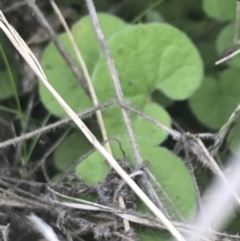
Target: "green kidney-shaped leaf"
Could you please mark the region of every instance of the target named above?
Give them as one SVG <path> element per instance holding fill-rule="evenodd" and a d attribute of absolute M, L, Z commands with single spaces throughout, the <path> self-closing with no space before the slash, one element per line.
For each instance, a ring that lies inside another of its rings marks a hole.
<path fill-rule="evenodd" d="M 138 25 L 130 27 L 114 35 L 108 42 L 119 76 L 124 95 L 131 104 L 139 109 L 144 110 L 146 105 L 151 104 L 151 94 L 155 89 L 159 89 L 168 97 L 175 99 L 184 99 L 189 97 L 200 85 L 203 74 L 203 68 L 201 59 L 197 50 L 185 34 L 167 24 L 149 24 L 145 25 Z M 115 96 L 115 92 L 104 56 L 102 56 L 95 67 L 93 74 L 93 81 L 99 100 L 104 101 Z M 119 132 L 123 122 L 120 112 L 117 107 L 112 107 L 104 110 L 104 121 L 110 134 Z M 147 109 L 150 111 L 149 115 L 160 120 L 157 113 L 164 110 L 159 110 L 153 105 L 149 105 Z M 159 135 L 158 140 L 163 140 Z"/>
<path fill-rule="evenodd" d="M 234 20 L 235 19 L 236 11 L 236 0 L 204 0 L 203 2 L 203 6 L 204 10 L 208 16 L 209 16 L 220 21 Z"/>
<path fill-rule="evenodd" d="M 238 44 L 234 49 L 233 44 L 234 40 L 235 24 L 231 23 L 224 28 L 222 30 L 219 34 L 217 38 L 216 45 L 217 51 L 221 57 L 222 54 L 224 56 L 239 48 Z M 231 59 L 227 61 L 227 64 L 230 66 L 238 68 L 240 67 L 240 55 L 238 54 Z"/>
<path fill-rule="evenodd" d="M 74 75 L 54 45 L 50 43 L 43 53 L 41 64 L 46 75 L 50 83 L 76 113 L 88 107 L 92 106 L 92 102 L 89 96 L 85 92 L 76 79 Z M 92 69 L 100 53 L 100 46 L 94 32 L 90 17 L 88 16 L 83 18 L 77 23 L 73 27 L 72 31 L 80 51 L 91 75 Z M 123 21 L 113 16 L 106 14 L 98 14 L 99 20 L 104 34 L 107 39 L 116 32 L 122 30 L 126 25 Z M 39 91 L 43 103 L 50 112 L 55 115 L 61 117 L 67 116 L 65 112 L 60 106 L 44 85 L 40 81 Z M 78 67 L 79 65 L 75 53 L 67 35 L 65 33 L 59 36 L 60 40 L 66 49 L 68 50 Z"/>
<path fill-rule="evenodd" d="M 240 101 L 240 97 L 239 93 L 240 89 L 240 81 L 239 83 L 240 70 L 231 68 L 226 70 L 220 74 L 218 80 L 211 77 L 205 78 L 202 85 L 197 91 L 190 99 L 190 106 L 193 112 L 198 119 L 205 125 L 211 128 L 216 129 L 220 128 L 227 120 Z"/>

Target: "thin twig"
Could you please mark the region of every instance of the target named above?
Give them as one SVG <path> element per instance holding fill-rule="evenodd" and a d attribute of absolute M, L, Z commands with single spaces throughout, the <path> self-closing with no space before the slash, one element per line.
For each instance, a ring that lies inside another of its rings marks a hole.
<path fill-rule="evenodd" d="M 216 61 L 215 65 L 218 65 L 227 61 L 231 59 L 240 53 L 240 49 L 237 50 L 230 54 L 224 57 L 217 61 Z"/>
<path fill-rule="evenodd" d="M 77 66 L 74 62 L 69 53 L 68 53 L 59 39 L 52 28 L 49 24 L 39 8 L 38 7 L 32 0 L 26 0 L 28 1 L 28 5 L 30 6 L 34 13 L 35 18 L 36 17 L 42 28 L 44 28 L 50 37 L 52 41 L 67 64 L 70 68 L 73 73 L 77 79 L 82 88 L 84 89 L 87 94 L 88 92 L 88 91 L 85 80 L 83 76 L 79 70 Z"/>
<path fill-rule="evenodd" d="M 0 149 L 3 148 L 20 143 L 25 140 L 41 135 L 47 132 L 56 129 L 54 128 L 59 128 L 67 124 L 72 121 L 72 119 L 68 117 L 65 118 L 56 122 L 43 127 L 31 132 L 27 133 L 15 138 L 10 139 L 0 143 Z M 98 109 L 104 108 L 112 104 L 116 103 L 116 101 L 115 100 L 111 100 L 104 103 L 103 103 L 96 107 L 93 107 L 86 109 L 78 114 L 79 117 L 82 117 L 87 114 L 92 113 Z"/>
<path fill-rule="evenodd" d="M 36 170 L 44 164 L 47 158 L 60 144 L 66 137 L 69 134 L 70 130 L 71 129 L 67 129 L 60 137 L 56 142 L 51 145 L 51 146 L 43 155 L 36 163 L 36 164 L 33 169 L 34 170 L 31 170 L 28 174 L 26 178 L 27 179 L 31 178 L 32 176 L 36 171 Z"/>
<path fill-rule="evenodd" d="M 207 161 L 210 165 L 210 167 L 214 174 L 220 178 L 232 194 L 240 207 L 240 198 L 239 196 L 227 181 L 226 177 L 220 168 L 217 163 L 211 155 L 200 139 L 193 135 L 189 134 L 187 134 L 187 137 L 189 137 L 198 145 L 191 145 L 189 146 L 193 153 L 195 153 L 197 157 L 201 160 L 201 159 L 204 161 L 203 159 L 206 158 L 206 163 Z M 202 155 L 203 153 L 204 158 L 202 158 Z M 198 149 L 199 147 L 199 151 Z M 201 155 L 201 151 L 202 153 Z"/>
<path fill-rule="evenodd" d="M 211 154 L 214 156 L 218 151 L 222 144 L 224 139 L 229 131 L 229 130 L 233 123 L 235 121 L 239 114 L 240 110 L 240 104 L 239 104 L 230 116 L 226 123 L 222 126 L 217 134 L 215 134 L 214 139 L 215 140 L 214 145 L 210 147 Z"/>
<path fill-rule="evenodd" d="M 114 62 L 109 49 L 105 40 L 98 18 L 95 7 L 92 0 L 86 0 L 86 4 L 88 8 L 96 35 L 99 41 L 106 59 L 111 77 L 111 78 L 113 82 L 116 93 L 117 98 L 119 102 L 120 103 L 124 103 L 125 101 L 124 95 L 122 89 L 118 75 Z M 123 108 L 121 108 L 122 114 L 124 121 L 129 137 L 129 138 L 134 156 L 135 161 L 138 165 L 142 163 L 142 159 L 136 142 L 133 130 L 131 124 L 131 120 L 128 111 Z"/>
<path fill-rule="evenodd" d="M 137 109 L 127 103 L 120 103 L 123 107 L 129 110 L 134 112 L 145 119 L 151 122 L 162 129 L 164 131 L 170 135 L 174 140 L 179 141 L 182 139 L 182 134 L 179 132 L 168 127 L 160 122 L 149 116 Z"/>

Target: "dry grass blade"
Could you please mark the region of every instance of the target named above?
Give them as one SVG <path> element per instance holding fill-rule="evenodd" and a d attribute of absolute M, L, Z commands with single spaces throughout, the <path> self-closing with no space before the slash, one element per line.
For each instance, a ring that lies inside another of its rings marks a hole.
<path fill-rule="evenodd" d="M 183 237 L 174 226 L 156 206 L 148 197 L 128 175 L 120 166 L 114 158 L 106 150 L 95 137 L 74 111 L 72 110 L 62 98 L 49 83 L 40 65 L 35 57 L 29 48 L 18 34 L 14 29 L 8 22 L 0 10 L 0 26 L 9 39 L 15 47 L 32 69 L 38 77 L 44 84 L 55 98 L 61 106 L 65 111 L 71 118 L 83 133 L 90 142 L 105 158 L 112 167 L 126 182 L 134 191 L 139 197 L 147 206 L 161 221 L 167 228 L 172 235 L 179 241 L 186 241 Z"/>
<path fill-rule="evenodd" d="M 76 56 L 82 68 L 85 79 L 86 79 L 90 95 L 93 102 L 94 106 L 98 106 L 99 104 L 95 90 L 93 86 L 91 78 L 86 66 L 85 62 L 78 48 L 75 40 L 64 18 L 61 13 L 60 9 L 59 9 L 56 4 L 53 0 L 49 0 L 54 10 L 61 22 L 67 34 L 76 54 Z M 104 123 L 101 111 L 97 109 L 96 113 L 97 119 L 99 124 L 103 139 L 105 142 L 108 138 L 106 129 Z M 109 142 L 106 142 L 104 146 L 110 154 L 112 154 L 111 149 Z"/>
<path fill-rule="evenodd" d="M 212 187 L 208 189 L 205 195 L 205 203 L 204 207 L 205 213 L 199 212 L 193 224 L 199 228 L 195 233 L 198 237 L 203 236 L 207 239 L 212 240 L 215 235 L 212 231 L 213 229 L 215 232 L 221 228 L 229 218 L 232 213 L 237 206 L 237 203 L 233 192 L 235 193 L 239 192 L 240 188 L 240 174 L 239 176 L 240 164 L 239 160 L 240 156 L 238 152 L 238 156 L 230 163 L 231 168 L 235 171 L 230 175 L 224 174 L 226 181 L 231 187 L 230 189 L 224 182 L 220 182 L 218 177 Z M 201 238 L 196 238 L 191 235 L 189 235 L 186 239 L 190 241 L 199 241 Z M 206 214 L 207 215 L 208 223 L 205 222 Z"/>
<path fill-rule="evenodd" d="M 215 63 L 215 65 L 218 65 L 227 61 L 231 59 L 240 53 L 240 49 L 237 50 L 230 54 L 225 57 L 222 58 Z"/>
<path fill-rule="evenodd" d="M 234 47 L 239 44 L 239 39 L 240 17 L 240 4 L 239 0 L 237 0 L 236 3 L 236 15 L 235 30 L 233 42 L 233 46 L 231 46 L 230 49 L 231 51 L 231 47 Z M 240 53 L 240 49 L 237 50 L 233 52 L 232 52 L 226 56 L 225 56 L 217 61 L 215 64 L 218 65 L 227 61 L 231 59 Z"/>
<path fill-rule="evenodd" d="M 59 241 L 58 237 L 57 236 L 51 227 L 41 219 L 36 216 L 37 215 L 31 214 L 28 218 L 34 225 L 36 230 L 43 235 L 46 240 L 49 241 Z"/>

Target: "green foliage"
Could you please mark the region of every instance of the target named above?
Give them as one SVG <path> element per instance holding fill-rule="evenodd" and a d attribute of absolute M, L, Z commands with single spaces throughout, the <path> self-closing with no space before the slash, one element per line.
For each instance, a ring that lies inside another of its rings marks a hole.
<path fill-rule="evenodd" d="M 123 22 L 107 15 L 99 15 L 104 32 L 121 81 L 121 86 L 125 97 L 130 104 L 167 126 L 172 125 L 168 113 L 157 103 L 156 93 L 161 93 L 167 103 L 173 100 L 184 100 L 193 94 L 200 85 L 203 77 L 203 66 L 201 58 L 196 48 L 185 34 L 172 26 L 162 23 L 142 24 L 127 27 Z M 150 169 L 157 180 L 162 186 L 174 204 L 183 216 L 187 217 L 194 208 L 196 203 L 193 183 L 186 167 L 180 159 L 167 150 L 158 146 L 166 139 L 167 134 L 157 127 L 131 111 L 130 116 L 133 128 L 142 158 L 150 161 L 151 165 Z M 116 97 L 115 92 L 104 55 L 99 56 L 99 48 L 88 17 L 73 26 L 72 31 L 92 76 L 92 80 L 100 102 Z M 75 111 L 83 110 L 91 105 L 91 101 L 85 92 L 79 88 L 74 76 L 69 72 L 65 63 L 55 52 L 55 48 L 50 45 L 46 50 L 43 57 L 42 64 L 50 81 Z M 118 106 L 110 106 L 102 111 L 105 125 L 109 137 L 114 137 L 119 140 L 130 164 L 134 166 L 131 146 L 122 117 L 121 111 Z M 77 166 L 76 173 L 87 183 L 95 185 L 104 180 L 109 171 L 109 166 L 99 152 L 95 152 Z M 65 161 L 75 161 L 81 156 L 88 151 L 90 145 L 82 143 L 84 138 L 75 133 L 65 140 L 55 153 L 54 159 L 58 168 L 63 170 L 70 164 Z M 40 85 L 40 92 L 42 100 L 49 110 L 56 115 L 63 116 L 52 101 L 46 97 L 46 92 Z M 114 158 L 123 160 L 125 157 L 116 140 L 110 143 Z M 165 198 L 164 203 L 171 214 L 178 219 L 177 213 L 170 203 Z M 70 45 L 65 35 L 61 35 L 61 41 L 66 45 Z M 71 153 L 66 152 L 71 146 Z M 83 144 L 79 149 L 79 142 Z M 155 97 L 151 95 L 155 91 Z M 146 210 L 140 207 L 142 211 Z M 112 18 L 112 22 L 108 19 Z"/>
<path fill-rule="evenodd" d="M 234 48 L 232 49 L 231 47 L 233 44 L 234 40 L 235 24 L 231 23 L 224 28 L 222 30 L 218 36 L 216 43 L 217 53 L 218 51 L 219 55 L 223 54 L 225 52 L 229 49 L 229 50 L 234 50 Z M 228 65 L 231 66 L 238 68 L 240 67 L 240 55 L 236 55 L 235 57 L 228 61 L 227 62 Z M 237 48 L 239 47 L 237 46 L 236 46 Z"/>
<path fill-rule="evenodd" d="M 0 33 L 0 100 L 4 100 L 15 95 L 15 98 L 18 98 L 17 93 L 19 85 L 19 83 L 17 83 L 16 78 L 18 74 L 18 70 L 16 65 L 16 61 L 14 59 L 14 50 L 12 45 L 11 47 L 11 44 L 3 34 L 4 33 Z"/>
<path fill-rule="evenodd" d="M 166 22 L 180 29 L 193 39 L 199 38 L 199 34 L 204 31 L 209 24 L 211 24 L 211 20 L 207 18 L 206 17 L 203 11 L 202 6 L 202 1 L 200 0 L 182 0 L 184 1 L 176 0 L 173 0 L 169 1 L 164 1 L 158 8 L 158 9 Z"/>
<path fill-rule="evenodd" d="M 12 86 L 12 83 L 10 79 L 9 74 L 7 71 L 1 71 L 0 74 L 0 99 L 3 100 L 8 98 L 14 95 L 14 90 Z"/>
<path fill-rule="evenodd" d="M 88 15 L 73 25 L 72 29 L 72 33 L 85 62 L 89 72 L 92 73 L 94 66 L 97 61 L 99 57 L 100 51 L 100 45 L 95 35 L 95 32 L 93 28 L 91 19 Z M 104 35 L 104 36 L 107 40 L 114 34 L 119 31 L 123 29 L 127 26 L 122 20 L 112 15 L 107 14 L 103 13 L 99 13 L 98 15 L 101 27 L 103 31 Z"/>
<path fill-rule="evenodd" d="M 151 11 L 146 14 L 146 22 L 164 22 L 164 20 L 162 16 L 158 11 L 154 10 Z"/>
<path fill-rule="evenodd" d="M 132 105 L 142 110 L 142 111 L 165 124 L 170 125 L 170 120 L 167 113 L 159 106 L 151 102 L 150 95 L 155 88 L 159 88 L 167 95 L 176 99 L 183 99 L 188 97 L 199 86 L 202 76 L 202 63 L 197 51 L 185 35 L 171 26 L 164 24 L 150 24 L 148 25 L 139 25 L 130 27 L 118 33 L 110 39 L 108 43 L 117 69 L 120 74 L 122 88 L 125 96 Z M 102 56 L 94 69 L 93 78 L 94 85 L 100 101 L 104 101 L 110 98 L 114 97 L 115 93 L 104 57 Z M 132 113 L 131 117 L 133 129 L 137 137 L 143 138 L 154 145 L 162 142 L 166 137 L 166 133 L 153 125 L 149 124 L 146 120 L 139 118 L 138 115 Z M 126 137 L 126 131 L 119 108 L 115 106 L 103 110 L 104 122 L 107 127 L 108 135 L 117 137 L 121 142 L 125 149 L 131 146 L 123 144 L 122 136 Z M 181 49 L 177 48 L 179 44 L 183 47 Z M 82 169 L 82 174 L 87 171 Z M 173 85 L 179 87 L 173 89 Z"/>
<path fill-rule="evenodd" d="M 142 0 L 120 1 L 97 0 L 93 2 L 98 9 L 113 12 L 130 23 L 144 22 L 146 24 L 129 25 L 117 17 L 103 13 L 98 14 L 102 29 L 117 69 L 126 101 L 136 108 L 169 127 L 171 126 L 171 119 L 165 108 L 175 101 L 188 99 L 192 111 L 200 122 L 209 128 L 217 130 L 224 124 L 240 101 L 238 77 L 240 73 L 240 55 L 227 62 L 229 68 L 223 71 L 214 64 L 217 59 L 226 49 L 230 49 L 233 43 L 235 27 L 234 22 L 236 11 L 236 0 L 158 0 L 146 1 Z M 192 180 L 188 170 L 181 159 L 168 150 L 160 146 L 167 137 L 167 133 L 134 112 L 129 111 L 132 126 L 142 159 L 150 163 L 149 169 L 170 199 L 172 203 L 160 192 L 159 197 L 174 220 L 179 221 L 180 217 L 173 204 L 185 219 L 189 219 L 196 208 L 196 196 Z M 72 26 L 71 30 L 91 76 L 100 103 L 116 96 L 115 91 L 106 61 L 95 34 L 90 17 L 86 16 Z M 41 63 L 49 81 L 76 113 L 92 106 L 92 101 L 82 88 L 53 44 L 47 46 L 44 52 Z M 116 104 L 102 110 L 105 125 L 107 129 L 108 137 L 115 137 L 110 142 L 113 155 L 116 159 L 128 161 L 132 167 L 136 167 L 129 139 L 123 119 L 120 107 Z M 55 167 L 62 173 L 80 159 L 93 148 L 84 135 L 78 130 L 73 129 L 71 133 L 58 147 L 53 155 Z M 104 180 L 109 172 L 110 167 L 99 152 L 96 151 L 76 166 L 75 172 L 88 184 L 95 185 Z M 42 101 L 49 113 L 61 118 L 67 116 L 42 83 L 40 83 L 39 92 Z M 10 74 L 0 60 L 0 101 L 17 93 L 9 79 Z M 171 236 L 167 232 L 156 230 L 142 229 L 136 227 L 137 235 L 141 240 L 170 240 Z M 240 139 L 240 125 L 236 123 L 236 128 L 231 129 L 226 141 L 230 144 L 229 149 L 233 152 L 239 147 Z M 74 6 L 78 15 L 81 16 L 88 11 L 84 0 L 58 0 L 56 2 Z M 81 70 L 70 42 L 66 34 L 60 34 L 60 40 L 71 55 L 74 61 Z M 95 116 L 84 120 L 89 125 L 92 132 L 101 140 Z M 151 214 L 142 202 L 138 204 L 137 211 Z M 30 147 L 26 160 L 33 159 L 31 154 L 37 141 L 37 137 Z M 205 187 L 208 180 L 200 177 L 200 188 Z M 177 122 L 186 127 L 190 122 L 182 123 L 187 118 L 181 118 Z M 14 56 L 7 53 L 10 49 L 5 47 L 6 56 Z M 205 72 L 209 75 L 204 78 L 203 71 L 203 63 Z M 18 114 L 22 110 L 18 100 Z M 22 118 L 23 132 L 25 129 L 24 117 Z M 196 169 L 197 174 L 203 170 Z M 56 182 L 60 176 L 55 176 Z M 196 43 L 195 47 L 190 38 Z M 25 99 L 21 103 L 25 106 Z M 184 114 L 185 108 L 180 111 Z M 31 116 L 26 118 L 30 120 Z"/>
<path fill-rule="evenodd" d="M 207 15 L 217 20 L 222 21 L 233 20 L 235 19 L 236 11 L 236 0 L 204 0 L 203 3 L 203 8 Z"/>
<path fill-rule="evenodd" d="M 153 142 L 150 135 L 146 136 L 145 133 L 143 136 L 137 135 L 137 143 L 143 160 L 148 160 L 150 163 L 150 170 L 167 194 L 182 215 L 188 217 L 194 209 L 196 204 L 194 187 L 188 170 L 180 158 L 179 158 L 166 149 L 165 148 L 161 148 Z M 86 181 L 92 184 L 96 184 L 101 181 L 104 175 L 106 176 L 108 171 L 107 166 L 102 156 L 97 152 L 95 152 L 81 164 L 77 168 L 76 172 Z M 128 136 L 119 134 L 118 136 L 115 136 L 120 142 L 125 153 L 128 161 L 133 164 L 133 158 L 131 150 L 131 145 Z M 123 160 L 123 154 L 117 142 L 111 142 L 111 146 L 114 158 Z M 175 210 L 167 199 L 163 199 L 164 204 L 171 214 L 178 220 L 179 217 Z M 143 212 L 147 212 L 147 210 L 143 204 L 138 207 Z M 98 162 L 102 164 L 98 168 Z M 83 166 L 84 162 L 85 162 L 87 166 Z"/>
<path fill-rule="evenodd" d="M 109 165 L 102 157 L 98 152 L 94 152 L 90 157 L 90 158 L 85 159 L 82 163 L 77 166 L 76 170 L 76 174 L 80 176 L 86 183 L 93 185 L 97 185 L 97 184 L 105 179 L 110 170 L 110 166 Z"/>
<path fill-rule="evenodd" d="M 78 104 L 82 101 L 86 104 L 89 108 L 92 104 L 90 97 L 86 95 L 84 90 L 80 86 L 74 75 L 70 69 L 65 62 L 65 61 L 52 43 L 50 43 L 44 52 L 41 62 L 44 71 L 50 83 L 61 96 L 69 105 L 75 112 L 79 112 L 81 109 Z M 57 116 L 63 117 L 67 116 L 65 112 L 47 89 L 44 84 L 40 82 L 39 87 L 40 95 L 42 102 L 48 110 L 48 111 Z M 69 51 L 74 52 L 70 44 L 67 34 L 63 34 L 59 36 L 61 42 Z"/>
<path fill-rule="evenodd" d="M 157 89 L 153 91 L 151 97 L 152 101 L 160 105 L 161 106 L 165 107 L 170 106 L 173 102 L 174 101 L 170 99 L 164 95 L 161 91 L 162 90 Z"/>
<path fill-rule="evenodd" d="M 78 166 L 76 170 L 77 174 L 81 176 L 82 179 L 88 183 L 92 184 L 96 184 L 101 181 L 105 178 L 109 170 L 108 166 L 98 152 L 95 152 L 81 163 Z M 131 113 L 131 117 L 133 130 L 139 142 L 143 141 L 148 143 L 152 146 L 156 146 L 166 138 L 166 133 L 146 120 L 141 118 L 135 114 Z M 124 126 L 123 122 L 119 121 L 119 117 L 121 120 L 121 114 L 119 108 L 114 108 L 114 116 L 110 113 L 112 117 L 116 121 L 114 126 L 114 120 L 112 126 L 110 126 L 105 123 L 108 128 L 107 131 L 109 136 L 118 139 L 123 149 L 127 154 L 129 158 L 129 162 L 134 166 L 132 154 L 131 149 L 131 143 L 129 143 L 129 139 Z M 150 103 L 145 106 L 144 112 L 152 116 L 168 126 L 170 125 L 170 119 L 166 111 L 161 107 L 154 103 Z M 121 159 L 125 158 L 117 142 L 113 141 L 110 144 L 115 158 Z M 71 153 L 79 153 L 79 147 L 75 147 L 77 148 Z M 89 175 L 89 169 L 91 169 L 91 175 Z M 94 165 L 95 162 L 99 163 Z M 94 166 L 95 168 L 91 168 Z"/>
<path fill-rule="evenodd" d="M 141 24 L 127 28 L 116 34 L 109 40 L 108 44 L 115 62 L 116 67 L 120 76 L 123 91 L 126 97 L 132 97 L 136 98 L 136 94 L 145 101 L 154 89 L 159 88 L 169 98 L 177 100 L 182 100 L 188 98 L 200 85 L 203 75 L 203 68 L 201 59 L 198 52 L 192 43 L 185 34 L 173 27 L 167 24 L 160 24 L 154 23 L 152 24 Z M 104 56 L 102 56 L 95 67 L 93 74 L 93 80 L 100 100 L 114 96 L 114 89 L 112 88 L 111 80 Z"/>
<path fill-rule="evenodd" d="M 202 85 L 190 99 L 190 106 L 193 112 L 200 122 L 207 126 L 211 128 L 216 129 L 220 128 L 227 120 L 240 101 L 240 97 L 239 92 L 240 84 L 239 80 L 240 70 L 231 68 L 224 71 L 219 74 L 218 78 L 209 77 L 205 78 Z"/>
<path fill-rule="evenodd" d="M 171 235 L 165 231 L 155 230 L 157 229 L 151 229 L 148 227 L 141 227 L 137 228 L 137 237 L 142 241 L 162 241 L 171 240 Z"/>
<path fill-rule="evenodd" d="M 161 185 L 164 190 L 167 194 L 170 199 L 179 211 L 184 217 L 189 217 L 189 216 L 196 206 L 196 200 L 194 187 L 188 170 L 180 158 L 179 158 L 166 149 L 157 147 L 147 143 L 146 141 L 138 141 L 138 143 L 143 160 L 150 160 L 150 171 Z M 165 197 L 160 197 L 169 213 L 176 219 L 174 220 L 179 220 L 179 216 L 175 209 L 169 201 Z M 142 211 L 146 212 L 148 209 L 141 208 Z"/>
<path fill-rule="evenodd" d="M 93 148 L 81 131 L 75 131 L 66 138 L 63 140 L 54 153 L 54 159 L 55 165 L 58 169 L 62 171 L 66 170 L 80 158 Z"/>
<path fill-rule="evenodd" d="M 234 126 L 233 127 L 228 134 L 227 139 L 227 140 L 229 144 L 229 148 L 233 153 L 237 153 L 239 151 L 240 141 L 240 129 L 239 122 Z"/>
<path fill-rule="evenodd" d="M 201 54 L 204 64 L 204 68 L 206 73 L 208 74 L 210 73 L 212 74 L 217 72 L 216 66 L 215 63 L 219 56 L 216 49 L 215 42 L 216 42 L 215 39 L 210 38 L 203 41 L 199 41 L 196 45 L 198 49 Z"/>
<path fill-rule="evenodd" d="M 80 86 L 74 75 L 52 42 L 47 46 L 42 57 L 41 64 L 46 75 L 50 83 L 69 105 L 74 111 L 78 112 L 88 107 L 92 106 L 92 102 L 90 98 Z M 100 46 L 96 37 L 95 36 L 90 17 L 88 16 L 83 18 L 73 26 L 72 32 L 76 40 L 77 44 L 90 73 L 91 73 L 93 67 L 98 58 L 100 51 Z M 124 22 L 113 16 L 106 14 L 98 14 L 98 15 L 102 29 L 106 38 L 108 38 L 113 34 L 125 27 Z M 42 101 L 48 110 L 53 114 L 60 117 L 66 116 L 65 111 L 60 106 L 44 85 L 40 82 L 39 90 Z M 78 65 L 73 48 L 68 38 L 67 34 L 61 34 L 59 37 L 64 47 L 68 50 L 72 57 Z M 80 104 L 84 102 L 84 106 Z"/>

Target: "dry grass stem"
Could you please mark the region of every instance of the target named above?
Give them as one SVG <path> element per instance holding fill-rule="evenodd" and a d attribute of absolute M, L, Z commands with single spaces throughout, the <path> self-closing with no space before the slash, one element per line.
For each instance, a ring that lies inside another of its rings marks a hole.
<path fill-rule="evenodd" d="M 54 10 L 61 22 L 67 34 L 76 54 L 78 60 L 82 68 L 85 79 L 86 79 L 90 95 L 92 99 L 93 103 L 95 107 L 99 105 L 99 102 L 93 86 L 91 78 L 87 69 L 87 67 L 78 47 L 74 38 L 60 10 L 56 4 L 53 0 L 49 0 Z M 101 111 L 97 109 L 96 114 L 97 118 L 100 128 L 102 134 L 103 140 L 104 141 L 108 140 L 107 132 L 105 127 L 104 122 Z M 109 142 L 106 142 L 104 146 L 109 153 L 112 154 L 111 148 Z"/>
<path fill-rule="evenodd" d="M 240 164 L 239 159 L 240 157 L 239 152 L 237 156 L 232 160 L 230 164 L 231 168 L 235 171 L 231 175 L 227 175 L 227 173 L 223 173 L 224 179 L 227 181 L 221 182 L 217 177 L 212 186 L 208 189 L 203 198 L 205 200 L 204 207 L 204 214 L 200 211 L 197 216 L 195 220 L 194 219 L 193 224 L 199 228 L 195 233 L 199 237 L 204 237 L 207 239 L 211 240 L 216 237 L 212 230 L 217 231 L 221 229 L 225 223 L 229 218 L 234 210 L 238 206 L 238 202 L 236 202 L 236 198 L 234 194 L 239 192 L 240 188 L 240 174 L 239 176 Z M 193 241 L 197 241 L 201 238 L 196 238 L 191 235 L 186 237 L 186 240 Z M 206 214 L 207 218 L 208 222 L 206 222 Z"/>
<path fill-rule="evenodd" d="M 37 231 L 42 234 L 46 241 L 60 241 L 52 228 L 44 221 L 35 215 L 33 214 L 31 214 L 28 218 L 32 223 Z"/>

